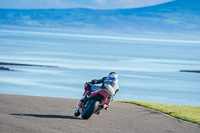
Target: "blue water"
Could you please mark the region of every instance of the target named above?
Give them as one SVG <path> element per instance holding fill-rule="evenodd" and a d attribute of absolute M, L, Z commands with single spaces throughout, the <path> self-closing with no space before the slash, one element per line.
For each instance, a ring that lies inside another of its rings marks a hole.
<path fill-rule="evenodd" d="M 170 38 L 166 38 L 138 35 L 127 36 L 123 35 L 108 35 L 69 33 L 54 31 L 41 31 L 33 30 L 31 31 L 11 29 L 0 29 L 0 62 L 28 64 L 53 66 L 55 67 L 0 65 L 16 71 L 6 71 L 0 70 L 0 93 L 7 94 L 14 94 L 40 96 L 56 97 L 80 99 L 82 95 L 84 83 L 95 78 L 97 79 L 107 75 L 110 71 L 114 71 L 118 73 L 120 90 L 114 100 L 131 100 L 170 104 L 181 105 L 191 105 L 200 106 L 200 74 L 196 73 L 188 73 L 178 72 L 181 70 L 200 70 L 200 39 L 195 40 Z"/>

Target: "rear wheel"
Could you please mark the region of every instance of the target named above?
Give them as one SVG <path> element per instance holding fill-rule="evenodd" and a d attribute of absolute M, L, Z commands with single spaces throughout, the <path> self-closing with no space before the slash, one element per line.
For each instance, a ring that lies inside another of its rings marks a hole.
<path fill-rule="evenodd" d="M 87 107 L 85 108 L 82 114 L 82 119 L 89 119 L 93 113 L 95 109 L 95 104 L 97 100 L 96 99 L 92 99 L 94 100 L 91 100 Z"/>

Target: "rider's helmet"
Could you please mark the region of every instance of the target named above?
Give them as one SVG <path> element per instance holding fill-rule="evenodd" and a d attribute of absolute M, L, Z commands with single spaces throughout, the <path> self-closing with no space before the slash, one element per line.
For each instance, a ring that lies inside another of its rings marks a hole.
<path fill-rule="evenodd" d="M 108 76 L 108 80 L 111 80 L 117 83 L 118 81 L 118 77 L 116 73 L 117 72 L 110 72 Z"/>
<path fill-rule="evenodd" d="M 116 73 L 114 72 L 110 72 L 107 78 L 107 80 L 105 80 L 104 84 L 105 88 L 106 88 L 111 92 L 110 95 L 111 93 L 113 97 L 118 89 L 118 77 Z"/>

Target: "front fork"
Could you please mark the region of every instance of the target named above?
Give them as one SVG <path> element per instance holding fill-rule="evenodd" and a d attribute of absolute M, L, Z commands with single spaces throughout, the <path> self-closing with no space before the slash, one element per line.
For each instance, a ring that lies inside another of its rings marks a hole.
<path fill-rule="evenodd" d="M 81 99 L 79 103 L 78 105 L 79 111 L 82 115 L 83 110 L 87 107 L 91 100 L 92 99 L 88 100 L 87 99 L 86 103 L 82 103 Z"/>

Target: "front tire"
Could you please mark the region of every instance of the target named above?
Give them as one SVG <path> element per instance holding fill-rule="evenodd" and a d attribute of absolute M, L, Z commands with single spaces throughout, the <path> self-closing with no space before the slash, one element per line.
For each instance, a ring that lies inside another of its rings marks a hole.
<path fill-rule="evenodd" d="M 74 113 L 74 116 L 77 117 L 80 115 L 79 109 L 78 107 Z"/>
<path fill-rule="evenodd" d="M 82 119 L 89 119 L 93 113 L 95 109 L 95 107 L 96 99 L 95 99 L 91 100 L 91 101 L 87 107 L 83 112 L 82 115 Z"/>

